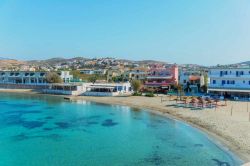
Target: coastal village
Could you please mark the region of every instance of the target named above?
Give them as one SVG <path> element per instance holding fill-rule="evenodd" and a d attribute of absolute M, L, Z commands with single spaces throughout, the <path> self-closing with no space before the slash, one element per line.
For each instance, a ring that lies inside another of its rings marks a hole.
<path fill-rule="evenodd" d="M 0 61 L 0 88 L 2 92 L 18 92 L 31 94 L 48 94 L 57 95 L 73 102 L 92 101 L 100 103 L 130 106 L 134 108 L 141 108 L 151 110 L 150 112 L 181 120 L 203 130 L 210 136 L 219 140 L 229 148 L 240 156 L 245 162 L 250 161 L 250 67 L 248 62 L 229 65 L 203 66 L 192 64 L 181 65 L 179 64 L 153 61 L 138 61 L 120 60 L 112 58 L 87 59 L 83 58 L 64 59 L 54 58 L 53 59 L 41 61 L 32 61 L 26 62 L 6 59 Z"/>
<path fill-rule="evenodd" d="M 152 61 L 137 61 L 121 60 L 113 58 L 101 58 L 87 59 L 79 57 L 70 59 L 56 58 L 40 61 L 21 62 L 14 60 L 2 59 L 0 63 L 0 86 L 6 88 L 41 89 L 45 93 L 72 95 L 103 96 L 120 96 L 139 95 L 154 96 L 160 94 L 165 94 L 181 96 L 198 96 L 206 98 L 242 100 L 250 100 L 250 64 L 244 63 L 229 65 L 220 65 L 208 67 L 190 64 L 182 65 L 171 63 Z M 58 75 L 59 79 L 51 80 L 46 77 L 52 74 Z"/>
<path fill-rule="evenodd" d="M 74 1 L 66 0 L 0 0 L 0 140 L 0 166 L 250 166 L 250 0 L 187 0 L 78 0 Z"/>

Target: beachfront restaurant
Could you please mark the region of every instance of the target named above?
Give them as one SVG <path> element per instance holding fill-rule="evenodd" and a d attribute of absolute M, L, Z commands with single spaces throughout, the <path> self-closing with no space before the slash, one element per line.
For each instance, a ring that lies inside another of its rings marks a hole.
<path fill-rule="evenodd" d="M 132 94 L 132 89 L 130 83 L 120 83 L 118 84 L 93 84 L 86 87 L 86 92 L 83 93 L 83 95 L 88 96 L 127 96 Z"/>
<path fill-rule="evenodd" d="M 238 89 L 234 88 L 221 88 L 209 87 L 208 89 L 208 93 L 210 93 L 216 95 L 224 96 L 226 98 L 231 98 L 236 100 L 239 99 L 243 99 L 250 100 L 250 89 L 236 88 Z"/>
<path fill-rule="evenodd" d="M 79 84 L 52 84 L 48 86 L 50 87 L 48 88 L 43 90 L 44 93 L 53 94 L 70 95 L 79 95 L 85 91 L 86 89 L 83 85 Z"/>

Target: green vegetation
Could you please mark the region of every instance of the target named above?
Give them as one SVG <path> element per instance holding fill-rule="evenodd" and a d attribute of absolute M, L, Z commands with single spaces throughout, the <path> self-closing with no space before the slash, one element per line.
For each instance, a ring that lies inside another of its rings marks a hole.
<path fill-rule="evenodd" d="M 114 82 L 123 82 L 124 80 L 122 76 L 115 76 L 117 77 L 113 77 L 112 80 Z"/>
<path fill-rule="evenodd" d="M 207 93 L 208 85 L 208 76 L 206 73 L 204 76 L 204 84 L 201 88 L 204 93 Z"/>
<path fill-rule="evenodd" d="M 155 96 L 154 93 L 150 92 L 149 92 L 144 95 L 147 97 L 154 97 Z"/>
<path fill-rule="evenodd" d="M 98 80 L 106 80 L 106 75 L 94 75 L 85 74 L 81 74 L 79 70 L 72 70 L 71 73 L 72 74 L 74 79 L 77 80 L 83 80 L 81 81 L 86 82 L 88 81 L 93 82 L 93 75 L 95 79 L 96 79 L 95 82 Z"/>
<path fill-rule="evenodd" d="M 62 83 L 62 79 L 61 78 L 57 73 L 53 72 L 49 72 L 48 74 L 47 72 L 46 78 L 45 78 L 48 83 Z"/>
<path fill-rule="evenodd" d="M 141 81 L 137 80 L 132 80 L 131 83 L 132 88 L 136 94 L 137 92 L 138 94 L 139 89 L 140 91 L 141 85 Z"/>
<path fill-rule="evenodd" d="M 97 79 L 97 75 L 93 75 L 89 77 L 88 80 L 90 82 L 94 84 L 95 83 Z"/>
<path fill-rule="evenodd" d="M 133 95 L 134 96 L 142 96 L 142 93 L 138 92 L 134 92 Z"/>

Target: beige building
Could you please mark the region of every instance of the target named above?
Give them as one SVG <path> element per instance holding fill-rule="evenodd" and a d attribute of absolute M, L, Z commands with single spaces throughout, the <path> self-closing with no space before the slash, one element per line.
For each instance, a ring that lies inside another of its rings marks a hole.
<path fill-rule="evenodd" d="M 109 69 L 107 72 L 107 80 L 108 82 L 112 82 L 112 81 L 114 77 L 123 76 L 121 75 L 125 72 L 123 70 L 119 69 Z"/>
<path fill-rule="evenodd" d="M 135 69 L 127 71 L 123 73 L 123 79 L 128 81 L 133 80 L 141 80 L 141 81 L 146 79 L 148 73 L 148 69 L 144 68 L 135 68 Z"/>

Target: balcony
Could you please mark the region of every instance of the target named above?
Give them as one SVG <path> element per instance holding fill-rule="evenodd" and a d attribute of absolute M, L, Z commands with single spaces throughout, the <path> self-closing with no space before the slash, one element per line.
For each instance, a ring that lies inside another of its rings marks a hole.
<path fill-rule="evenodd" d="M 239 75 L 233 74 L 224 75 L 216 74 L 212 74 L 208 76 L 211 78 L 249 78 L 250 80 L 250 74 Z"/>
<path fill-rule="evenodd" d="M 231 89 L 246 90 L 250 90 L 250 85 L 246 84 L 248 85 L 234 84 L 223 84 L 225 85 L 219 84 L 210 84 L 208 87 L 208 89 Z"/>
<path fill-rule="evenodd" d="M 173 76 L 172 75 L 166 76 L 158 76 L 151 75 L 147 76 L 147 79 L 172 79 Z"/>
<path fill-rule="evenodd" d="M 149 81 L 151 82 L 147 81 L 145 83 L 146 86 L 168 86 L 174 84 L 174 82 L 168 82 L 164 81 L 160 82 L 156 81 Z"/>

